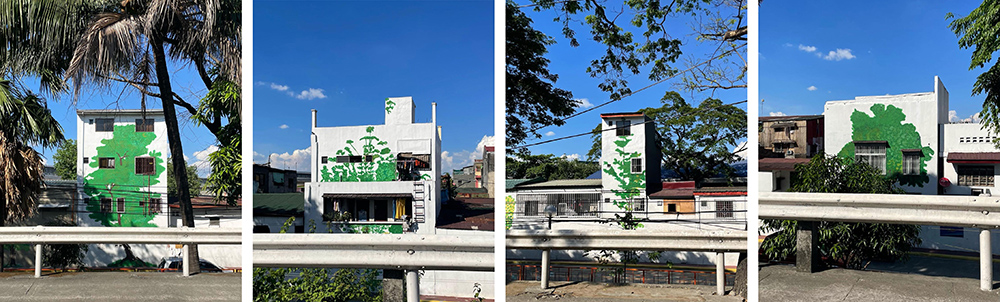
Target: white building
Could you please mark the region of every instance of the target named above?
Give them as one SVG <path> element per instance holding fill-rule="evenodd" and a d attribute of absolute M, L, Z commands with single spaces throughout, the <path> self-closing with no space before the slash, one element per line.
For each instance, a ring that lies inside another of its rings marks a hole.
<path fill-rule="evenodd" d="M 645 220 L 643 228 L 667 231 L 709 229 L 746 230 L 746 187 L 709 187 L 695 188 L 694 182 L 664 182 L 661 178 L 661 152 L 657 145 L 659 135 L 653 120 L 641 113 L 602 113 L 602 150 L 600 178 L 556 180 L 521 184 L 508 190 L 508 215 L 512 216 L 510 229 L 549 229 L 549 220 L 544 211 L 548 205 L 556 206 L 556 214 L 552 217 L 551 230 L 570 229 L 574 230 L 595 229 L 621 229 L 616 224 L 599 223 L 630 211 L 636 218 Z M 664 252 L 660 259 L 676 264 L 708 265 L 714 263 L 715 253 L 679 252 Z M 585 255 L 584 251 L 552 251 L 552 260 L 594 260 L 594 255 Z M 507 259 L 539 259 L 540 251 L 507 250 Z M 739 254 L 728 254 L 725 261 L 735 266 Z"/>
<path fill-rule="evenodd" d="M 1000 152 L 991 142 L 997 136 L 983 129 L 981 124 L 953 124 L 948 121 L 949 94 L 939 77 L 934 77 L 934 91 L 929 92 L 894 95 L 857 97 L 853 100 L 827 102 L 824 108 L 825 126 L 825 144 L 827 154 L 854 158 L 868 163 L 897 180 L 897 185 L 908 193 L 930 195 L 965 195 L 996 194 L 996 184 L 994 180 L 999 172 Z M 978 230 L 935 226 L 924 226 L 921 235 L 923 248 L 968 251 L 978 249 Z M 1000 234 L 993 232 L 994 240 L 1000 240 Z M 1000 254 L 1000 247 L 994 247 L 994 254 Z"/>
<path fill-rule="evenodd" d="M 307 224 L 316 223 L 316 233 L 330 231 L 337 233 L 393 233 L 414 232 L 418 234 L 449 234 L 466 233 L 493 237 L 493 232 L 473 231 L 447 231 L 437 229 L 437 218 L 441 210 L 441 131 L 436 118 L 436 104 L 432 103 L 431 123 L 415 123 L 415 105 L 411 97 L 396 97 L 385 99 L 385 123 L 380 125 L 321 127 L 317 126 L 317 111 L 313 110 L 311 145 L 311 181 L 304 185 L 304 219 Z M 420 278 L 421 295 L 470 296 L 475 283 L 481 283 L 484 297 L 493 297 L 493 273 L 480 272 L 425 271 Z M 409 216 L 410 224 L 404 221 Z"/>
<path fill-rule="evenodd" d="M 163 110 L 78 110 L 77 135 L 77 188 L 80 202 L 75 205 L 78 226 L 133 227 L 179 227 L 179 211 L 174 211 L 168 206 L 167 181 L 167 158 L 169 151 Z M 176 245 L 139 245 L 100 244 L 91 245 L 84 261 L 85 265 L 93 267 L 105 266 L 120 267 L 155 265 L 163 258 L 181 255 L 181 247 Z M 202 258 L 224 268 L 241 267 L 240 246 L 200 246 L 199 251 Z M 224 215 L 213 214 L 196 215 L 196 227 L 240 227 L 239 208 Z M 129 253 L 146 264 L 125 260 Z"/>

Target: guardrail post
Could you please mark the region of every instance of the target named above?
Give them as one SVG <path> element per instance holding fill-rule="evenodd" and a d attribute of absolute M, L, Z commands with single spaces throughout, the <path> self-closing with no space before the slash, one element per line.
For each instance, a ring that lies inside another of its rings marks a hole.
<path fill-rule="evenodd" d="M 543 249 L 541 257 L 542 259 L 540 282 L 541 289 L 547 289 L 549 284 L 550 249 Z"/>
<path fill-rule="evenodd" d="M 798 221 L 796 233 L 797 237 L 796 248 L 796 271 L 812 273 L 818 271 L 820 266 L 818 246 L 819 235 L 817 231 L 818 222 L 808 221 Z"/>
<path fill-rule="evenodd" d="M 991 291 L 993 286 L 992 258 L 991 245 L 991 235 L 989 229 L 980 229 L 980 244 L 981 284 L 981 290 L 986 291 Z"/>
<path fill-rule="evenodd" d="M 406 290 L 407 302 L 420 302 L 419 295 L 419 280 L 418 276 L 419 274 L 417 270 L 408 270 L 405 272 L 406 276 Z"/>
<path fill-rule="evenodd" d="M 190 260 L 189 245 L 185 244 L 184 244 L 182 248 L 182 265 L 183 276 L 185 276 L 186 277 L 190 275 L 190 270 L 188 265 Z"/>
<path fill-rule="evenodd" d="M 725 265 L 724 252 L 716 252 L 716 268 L 717 290 L 717 295 L 721 296 L 725 295 L 725 273 L 724 269 Z"/>
<path fill-rule="evenodd" d="M 404 272 L 400 270 L 385 269 L 383 272 L 382 286 L 383 290 L 383 302 L 403 302 L 406 296 L 404 288 Z"/>
<path fill-rule="evenodd" d="M 35 278 L 40 278 L 41 276 L 42 262 L 42 245 L 40 244 L 36 244 L 35 247 Z"/>

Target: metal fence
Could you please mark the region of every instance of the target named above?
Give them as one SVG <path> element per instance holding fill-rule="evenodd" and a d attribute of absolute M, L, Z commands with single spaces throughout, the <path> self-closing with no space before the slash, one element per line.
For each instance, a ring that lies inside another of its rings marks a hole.
<path fill-rule="evenodd" d="M 515 206 L 516 215 L 530 217 L 540 217 L 545 215 L 544 210 L 547 206 L 552 205 L 556 206 L 557 212 L 555 216 L 565 217 L 586 216 L 597 216 L 601 211 L 601 193 L 577 193 L 573 194 L 518 194 Z"/>
<path fill-rule="evenodd" d="M 684 285 L 696 285 L 717 286 L 717 273 L 709 271 L 644 268 L 626 268 L 622 271 L 607 267 L 552 265 L 549 269 L 549 280 L 556 281 L 611 283 Z M 514 281 L 537 281 L 541 280 L 542 269 L 541 265 L 533 264 L 507 264 L 505 274 L 507 282 Z M 736 277 L 734 272 L 724 272 L 726 286 L 734 286 Z"/>

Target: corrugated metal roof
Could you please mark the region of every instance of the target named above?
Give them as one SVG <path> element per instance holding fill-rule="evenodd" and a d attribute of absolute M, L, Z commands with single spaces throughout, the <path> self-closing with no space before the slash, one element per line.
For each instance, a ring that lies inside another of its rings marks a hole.
<path fill-rule="evenodd" d="M 254 215 L 269 214 L 283 216 L 301 216 L 304 212 L 304 193 L 259 193 L 253 195 L 253 205 Z"/>
<path fill-rule="evenodd" d="M 949 152 L 947 156 L 947 162 L 959 162 L 982 163 L 990 163 L 1000 161 L 1000 152 Z"/>
<path fill-rule="evenodd" d="M 603 184 L 601 179 L 565 179 L 563 180 L 553 180 L 544 182 L 518 186 L 518 188 L 529 188 L 552 187 L 599 187 Z"/>
<path fill-rule="evenodd" d="M 806 164 L 811 160 L 808 158 L 763 158 L 758 161 L 759 168 L 758 166 L 758 171 L 794 171 L 795 165 L 800 164 Z"/>

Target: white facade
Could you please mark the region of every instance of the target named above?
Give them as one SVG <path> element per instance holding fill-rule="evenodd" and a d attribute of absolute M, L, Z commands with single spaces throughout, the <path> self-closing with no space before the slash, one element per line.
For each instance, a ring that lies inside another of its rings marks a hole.
<path fill-rule="evenodd" d="M 77 133 L 77 187 L 80 202 L 75 205 L 78 226 L 95 227 L 177 227 L 181 224 L 179 215 L 171 215 L 172 210 L 168 205 L 167 180 L 169 172 L 166 168 L 169 149 L 165 120 L 161 110 L 78 110 Z M 83 263 L 91 267 L 130 265 L 126 262 L 118 262 L 127 256 L 125 246 L 118 244 L 96 244 L 90 246 Z M 198 247 L 200 257 L 223 268 L 241 267 L 241 254 L 239 245 L 203 245 Z M 134 256 L 147 263 L 157 265 L 162 258 L 182 255 L 179 245 L 148 245 L 130 244 L 129 249 Z M 231 215 L 216 218 L 219 226 L 210 226 L 211 217 L 196 216 L 195 223 L 197 228 L 218 227 L 241 228 L 239 208 L 231 211 Z"/>
<path fill-rule="evenodd" d="M 313 110 L 311 182 L 305 183 L 305 221 L 313 221 L 320 227 L 317 232 L 326 232 L 325 222 L 335 212 L 348 214 L 350 229 L 357 232 L 398 233 L 402 231 L 404 215 L 412 218 L 414 231 L 423 234 L 434 234 L 437 214 L 440 210 L 440 130 L 436 123 L 436 104 L 432 104 L 432 121 L 428 123 L 414 123 L 414 104 L 411 97 L 386 98 L 385 125 L 317 127 L 317 112 Z M 332 228 L 334 232 L 349 231 L 335 222 Z M 419 163 L 410 168 L 402 168 L 407 161 Z"/>
<path fill-rule="evenodd" d="M 987 193 L 997 194 L 999 188 L 994 180 L 1000 173 L 1000 161 L 954 161 L 959 153 L 996 154 L 1000 157 L 1000 152 L 991 142 L 997 136 L 984 129 L 981 124 L 950 124 L 948 119 L 949 95 L 940 79 L 935 77 L 934 90 L 930 92 L 895 95 L 859 97 L 853 100 L 827 102 L 824 108 L 825 124 L 825 142 L 827 155 L 848 156 L 855 153 L 851 143 L 858 142 L 886 141 L 885 157 L 885 169 L 888 175 L 900 177 L 899 186 L 909 193 L 928 195 L 969 195 Z M 923 248 L 962 251 L 973 251 L 978 249 L 978 230 L 969 228 L 954 228 L 934 226 L 922 226 L 921 236 Z M 920 175 L 908 175 L 904 173 L 906 162 L 897 159 L 894 166 L 891 156 L 907 152 L 917 153 L 917 147 L 921 149 L 919 153 L 931 157 L 922 159 Z M 981 174 L 974 184 L 968 184 L 969 178 L 960 177 L 958 170 L 968 171 L 967 167 L 976 167 Z M 869 124 L 864 120 L 873 117 L 881 120 L 877 125 Z M 947 178 L 948 186 L 938 185 L 942 178 Z M 993 232 L 993 240 L 1000 240 L 1000 234 Z M 995 246 L 993 253 L 1000 254 L 1000 246 Z M 762 189 L 765 175 L 760 173 Z M 915 140 L 914 132 L 919 135 L 919 141 Z M 878 114 L 873 111 L 888 109 Z"/>
<path fill-rule="evenodd" d="M 892 158 L 900 158 L 904 151 L 922 149 L 921 171 L 910 182 L 899 184 L 908 193 L 937 194 L 937 184 L 940 173 L 935 159 L 940 155 L 938 125 L 948 123 L 948 93 L 940 79 L 935 77 L 933 92 L 894 95 L 857 97 L 853 100 L 837 101 L 829 101 L 824 105 L 825 131 L 824 138 L 825 152 L 830 155 L 849 156 L 855 154 L 856 142 L 884 146 L 888 160 L 882 168 L 889 174 L 902 171 L 901 162 Z M 868 123 L 869 120 L 891 121 L 898 123 L 900 131 L 883 131 L 883 124 Z M 920 136 L 918 141 L 904 134 L 914 131 Z"/>

